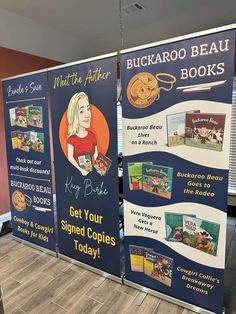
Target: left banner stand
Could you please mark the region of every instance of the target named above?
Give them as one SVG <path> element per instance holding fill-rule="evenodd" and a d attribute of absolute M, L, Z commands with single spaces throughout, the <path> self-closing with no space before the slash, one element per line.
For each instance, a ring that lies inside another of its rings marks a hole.
<path fill-rule="evenodd" d="M 116 53 L 104 56 L 85 60 L 71 64 L 50 69 L 49 74 L 51 105 L 53 140 L 55 160 L 55 170 L 57 202 L 58 238 L 59 255 L 66 259 L 73 259 L 73 262 L 79 263 L 91 270 L 101 273 L 106 272 L 106 276 L 120 281 L 119 213 L 118 206 L 118 172 L 116 95 L 117 69 L 116 64 L 117 60 Z"/>
<path fill-rule="evenodd" d="M 14 238 L 23 240 L 35 246 L 54 252 L 56 251 L 56 241 L 54 223 L 51 165 L 49 131 L 47 87 L 47 71 L 40 71 L 3 80 L 4 111 L 9 182 L 10 202 L 12 218 L 12 226 Z"/>

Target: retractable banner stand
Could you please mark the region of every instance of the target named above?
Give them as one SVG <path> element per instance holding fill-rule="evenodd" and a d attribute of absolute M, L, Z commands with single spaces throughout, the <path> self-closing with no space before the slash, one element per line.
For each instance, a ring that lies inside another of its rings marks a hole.
<path fill-rule="evenodd" d="M 124 192 L 125 204 L 124 208 L 126 276 L 127 280 L 149 288 L 175 300 L 181 304 L 193 305 L 205 310 L 221 313 L 223 304 L 226 229 L 227 217 L 227 195 L 230 139 L 232 88 L 233 81 L 235 29 L 212 34 L 174 41 L 146 48 L 139 48 L 121 52 L 123 92 L 122 96 L 124 148 Z"/>
<path fill-rule="evenodd" d="M 8 165 L 10 200 L 12 220 L 13 235 L 17 237 L 55 252 L 55 245 L 54 220 L 50 149 L 49 134 L 48 111 L 47 86 L 47 72 L 41 72 L 4 80 L 3 87 L 5 124 Z"/>
<path fill-rule="evenodd" d="M 118 195 L 117 140 L 116 91 L 116 53 L 105 57 L 87 60 L 71 65 L 54 69 L 49 72 L 51 101 L 53 138 L 54 146 L 57 201 L 58 230 L 59 250 L 60 254 L 116 276 L 120 276 L 119 227 Z"/>

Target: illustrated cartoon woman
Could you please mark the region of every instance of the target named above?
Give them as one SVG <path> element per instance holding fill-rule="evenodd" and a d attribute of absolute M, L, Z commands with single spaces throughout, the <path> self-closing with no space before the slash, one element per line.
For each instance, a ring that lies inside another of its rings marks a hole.
<path fill-rule="evenodd" d="M 73 95 L 69 103 L 67 113 L 68 129 L 67 140 L 68 156 L 68 160 L 80 171 L 82 175 L 86 176 L 89 172 L 84 166 L 79 164 L 78 157 L 90 154 L 91 160 L 95 161 L 98 155 L 97 141 L 95 135 L 87 129 L 90 127 L 91 119 L 91 113 L 89 101 L 88 96 L 84 92 L 80 92 Z"/>

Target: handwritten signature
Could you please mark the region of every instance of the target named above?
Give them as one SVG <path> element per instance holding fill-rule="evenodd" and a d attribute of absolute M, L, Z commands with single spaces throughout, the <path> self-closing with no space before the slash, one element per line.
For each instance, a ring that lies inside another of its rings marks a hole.
<path fill-rule="evenodd" d="M 78 199 L 80 195 L 81 196 L 86 197 L 94 195 L 99 196 L 105 196 L 109 193 L 107 189 L 104 186 L 104 182 L 100 182 L 102 183 L 98 186 L 94 186 L 91 179 L 85 178 L 82 185 L 76 184 L 74 181 L 73 176 L 69 176 L 71 177 L 67 177 L 65 183 L 65 193 L 74 194 L 75 199 Z"/>

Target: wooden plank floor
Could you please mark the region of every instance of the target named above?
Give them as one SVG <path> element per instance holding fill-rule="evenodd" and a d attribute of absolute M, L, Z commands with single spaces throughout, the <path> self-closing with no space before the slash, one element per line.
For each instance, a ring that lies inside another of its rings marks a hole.
<path fill-rule="evenodd" d="M 3 298 L 5 314 L 19 314 L 32 313 L 55 314 L 71 313 L 78 314 L 82 313 L 87 314 L 93 313 L 102 314 L 124 313 L 131 314 L 194 314 L 191 311 L 183 308 L 150 295 L 147 295 L 141 305 L 137 305 L 142 293 L 135 289 L 120 284 L 109 279 L 106 279 L 101 283 L 101 276 L 65 261 L 46 254 L 12 239 L 12 235 L 8 234 L 0 237 L 0 281 L 3 291 Z M 236 277 L 236 218 L 229 218 L 227 232 L 227 253 L 225 279 L 225 298 L 226 314 L 236 314 L 236 289 L 235 285 Z"/>

